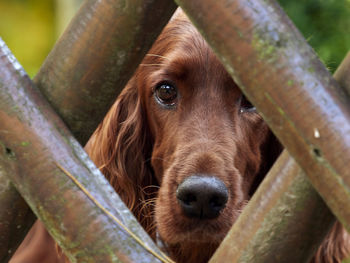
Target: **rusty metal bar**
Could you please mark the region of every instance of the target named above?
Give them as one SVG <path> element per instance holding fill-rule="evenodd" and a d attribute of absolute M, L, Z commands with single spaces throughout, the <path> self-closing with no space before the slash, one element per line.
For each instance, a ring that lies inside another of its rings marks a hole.
<path fill-rule="evenodd" d="M 8 262 L 32 225 L 36 218 L 36 217 L 11 182 L 9 176 L 13 174 L 20 174 L 20 171 L 17 166 L 13 163 L 10 155 L 8 158 L 1 158 L 0 165 L 0 242 L 0 262 Z M 2 61 L 4 56 L 13 63 L 16 68 L 20 68 L 20 66 L 5 44 L 0 37 L 0 61 Z M 24 73 L 21 71 L 13 71 L 14 78 L 21 78 Z M 0 68 L 0 73 L 5 74 L 7 65 L 1 63 Z M 0 76 L 0 89 L 4 84 L 4 78 Z M 0 142 L 1 149 L 6 149 L 5 145 Z M 0 126 L 0 133 L 2 129 Z"/>
<path fill-rule="evenodd" d="M 286 151 L 285 151 L 265 179 L 226 237 L 224 241 L 213 256 L 210 262 L 252 262 L 256 263 L 261 262 L 284 262 L 288 263 L 297 262 L 309 262 L 312 257 L 335 221 L 334 217 L 318 194 L 314 189 L 303 172 Z"/>
<path fill-rule="evenodd" d="M 19 173 L 8 173 L 9 178 L 37 216 L 38 216 L 72 262 L 170 262 L 153 243 L 146 233 L 103 176 L 89 159 L 86 153 L 35 87 L 14 58 L 0 50 L 0 120 L 1 124 L 0 133 L 0 166 L 4 167 L 9 164 L 16 167 Z M 139 241 L 132 233 L 140 238 Z"/>
<path fill-rule="evenodd" d="M 254 0 L 245 0 L 231 1 L 219 0 L 214 2 L 194 0 L 187 1 L 177 0 L 177 1 L 204 35 L 237 83 L 262 114 L 271 128 L 308 176 L 312 184 L 323 197 L 330 208 L 346 228 L 350 231 L 350 171 L 347 166 L 350 161 L 350 120 L 349 101 L 347 97 L 285 14 L 275 1 Z"/>
<path fill-rule="evenodd" d="M 347 55 L 345 58 L 342 62 L 342 63 L 341 67 L 338 67 L 338 68 L 334 74 L 335 79 L 337 80 L 339 84 L 347 93 L 350 98 L 350 69 L 350 53 L 349 51 Z"/>
<path fill-rule="evenodd" d="M 309 181 L 304 173 L 286 151 L 284 151 L 256 192 L 211 260 L 211 262 L 225 262 L 225 259 L 230 259 L 226 262 L 280 262 L 282 257 L 284 262 L 310 262 L 310 258 L 314 255 L 316 250 L 336 220 L 322 199 Z M 347 63 L 350 53 L 339 67 L 335 76 L 341 86 L 350 89 L 350 83 L 344 82 L 350 71 L 350 64 Z"/>
<path fill-rule="evenodd" d="M 106 0 L 97 1 L 93 0 L 86 0 L 81 7 L 62 36 L 48 56 L 36 77 L 34 78 L 34 82 L 48 100 L 55 110 L 62 118 L 81 144 L 85 144 L 118 95 L 132 75 L 140 62 L 175 10 L 176 6 L 172 0 L 153 0 L 149 1 L 139 0 L 118 1 Z"/>
<path fill-rule="evenodd" d="M 60 115 L 67 125 L 71 128 L 74 135 L 81 144 L 85 143 L 125 84 L 175 9 L 176 5 L 170 0 L 161 0 L 143 1 L 139 0 L 117 1 L 104 0 L 98 1 L 87 0 L 83 5 L 44 63 L 34 81 Z M 9 166 L 4 166 L 0 175 L 0 207 L 5 208 L 0 211 L 0 260 L 7 262 L 33 223 L 35 219 L 29 208 L 4 176 L 14 171 L 9 171 Z M 7 222 L 14 222 L 15 215 L 17 221 L 13 224 Z M 26 217 L 18 216 L 19 212 Z"/>
<path fill-rule="evenodd" d="M 0 262 L 8 262 L 18 246 L 20 242 L 28 231 L 36 218 L 22 197 L 18 193 L 16 189 L 12 184 L 9 178 L 8 174 L 13 173 L 18 173 L 18 171 L 12 163 L 10 159 L 5 159 L 0 164 Z M 5 146 L 0 144 L 2 150 Z"/>

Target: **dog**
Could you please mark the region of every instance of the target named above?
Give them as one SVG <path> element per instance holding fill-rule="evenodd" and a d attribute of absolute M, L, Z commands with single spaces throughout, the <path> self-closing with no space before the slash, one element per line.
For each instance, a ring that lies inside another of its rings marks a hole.
<path fill-rule="evenodd" d="M 89 155 L 152 238 L 162 245 L 164 250 L 178 263 L 194 262 L 199 263 L 208 261 L 219 245 L 257 188 L 283 148 L 255 108 L 246 98 L 205 41 L 181 10 L 178 10 L 156 41 L 104 119 L 90 139 L 85 148 Z M 348 253 L 349 236 L 338 222 L 315 256 L 312 262 L 340 262 Z"/>

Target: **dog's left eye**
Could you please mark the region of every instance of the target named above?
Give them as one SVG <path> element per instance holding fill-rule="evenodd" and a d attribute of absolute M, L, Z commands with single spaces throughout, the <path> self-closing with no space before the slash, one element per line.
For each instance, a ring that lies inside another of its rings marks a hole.
<path fill-rule="evenodd" d="M 240 106 L 240 113 L 251 112 L 255 112 L 256 110 L 255 106 L 253 105 L 252 104 L 244 95 L 241 95 L 239 102 Z"/>
<path fill-rule="evenodd" d="M 174 106 L 176 102 L 176 100 L 178 96 L 178 92 L 176 87 L 175 86 L 175 85 L 165 82 L 166 83 L 161 83 L 155 87 L 155 96 L 158 101 L 159 102 L 164 105 L 169 106 Z"/>

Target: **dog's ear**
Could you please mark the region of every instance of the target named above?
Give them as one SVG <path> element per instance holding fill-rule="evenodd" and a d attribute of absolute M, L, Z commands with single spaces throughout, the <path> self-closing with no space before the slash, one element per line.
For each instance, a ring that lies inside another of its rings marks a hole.
<path fill-rule="evenodd" d="M 249 192 L 250 196 L 252 196 L 274 163 L 281 153 L 283 149 L 282 145 L 274 134 L 269 130 L 266 138 L 263 143 L 260 147 L 261 155 L 261 162 L 258 173 L 257 173 L 252 184 Z"/>
<path fill-rule="evenodd" d="M 340 263 L 346 258 L 350 257 L 350 235 L 341 224 L 341 223 L 337 221 L 329 232 L 321 245 L 318 249 L 314 257 L 310 263 Z"/>
<path fill-rule="evenodd" d="M 153 185 L 157 185 L 151 168 L 149 162 L 151 154 L 153 142 L 147 125 L 145 113 L 141 104 L 141 100 L 136 86 L 136 82 L 133 78 L 124 89 L 104 119 L 90 139 L 85 148 L 90 157 L 105 176 L 125 203 L 138 219 L 144 227 L 149 224 L 141 220 L 151 220 L 148 210 L 149 206 L 145 205 L 146 200 L 150 199 L 148 186 Z"/>

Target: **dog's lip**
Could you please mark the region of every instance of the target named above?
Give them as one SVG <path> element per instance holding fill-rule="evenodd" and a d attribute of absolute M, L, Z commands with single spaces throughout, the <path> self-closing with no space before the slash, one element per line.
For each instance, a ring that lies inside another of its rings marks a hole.
<path fill-rule="evenodd" d="M 192 221 L 183 224 L 187 226 L 185 228 L 179 229 L 172 235 L 171 234 L 172 238 L 168 239 L 170 237 L 165 233 L 163 233 L 163 238 L 157 229 L 156 238 L 156 242 L 161 246 L 166 248 L 168 244 L 175 244 L 181 242 L 188 242 L 201 243 L 206 242 L 209 240 L 220 242 L 226 235 L 230 228 L 224 229 L 218 226 L 218 222 L 215 223 L 213 219 L 207 219 L 203 220 L 197 219 L 199 220 L 189 220 Z"/>
<path fill-rule="evenodd" d="M 222 233 L 214 232 L 207 233 L 203 231 L 194 231 L 196 232 L 186 233 L 179 233 L 171 239 L 163 238 L 159 235 L 159 236 L 156 240 L 157 245 L 163 250 L 167 250 L 165 249 L 170 245 L 175 245 L 183 242 L 188 243 L 208 243 L 210 240 L 210 243 L 215 243 L 215 242 L 219 243 L 223 240 L 227 233 L 228 232 Z"/>

